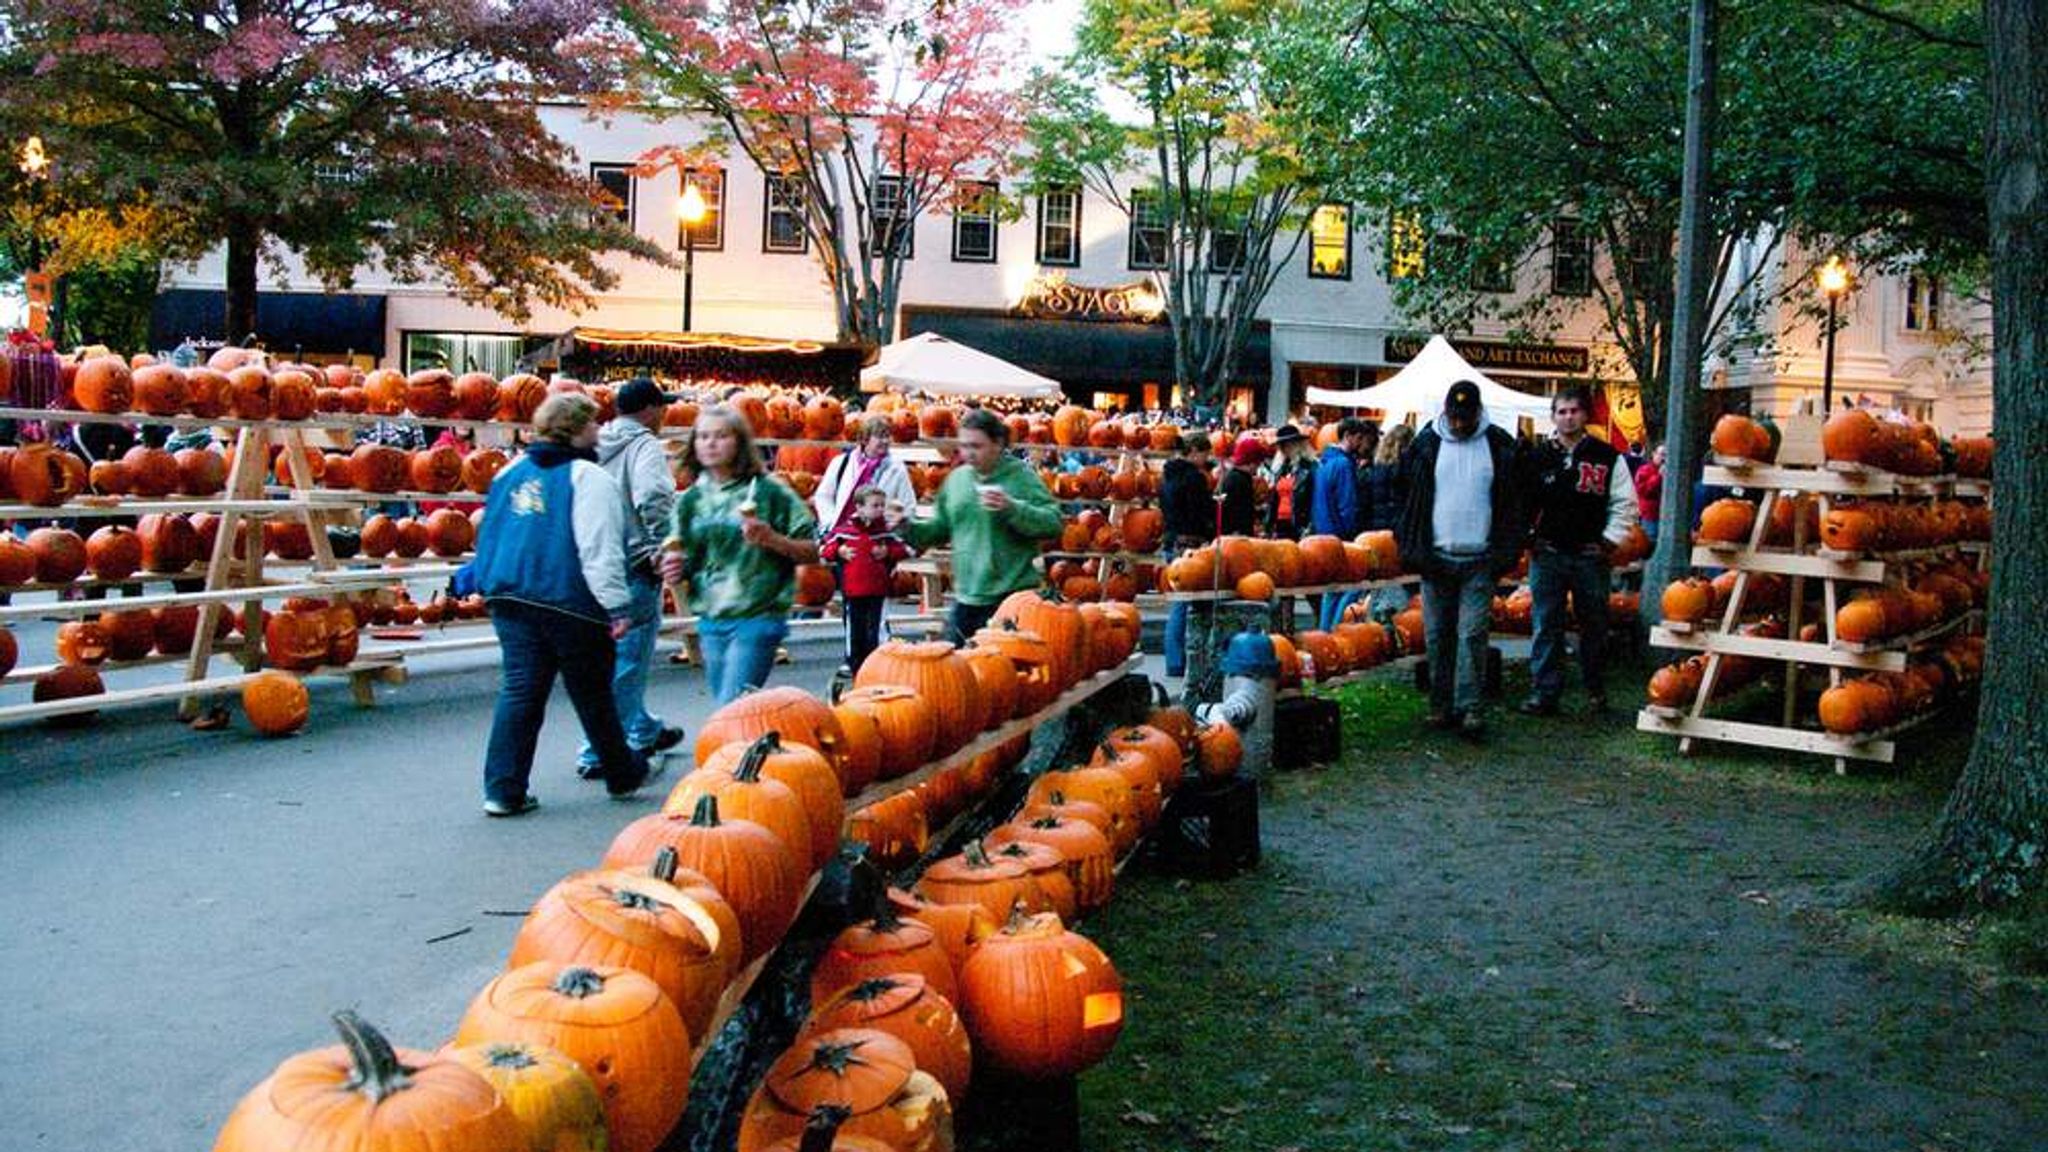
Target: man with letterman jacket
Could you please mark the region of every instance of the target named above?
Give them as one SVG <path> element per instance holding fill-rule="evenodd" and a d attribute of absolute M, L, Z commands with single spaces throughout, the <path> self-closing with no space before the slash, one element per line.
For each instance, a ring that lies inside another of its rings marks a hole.
<path fill-rule="evenodd" d="M 1591 399 L 1583 387 L 1571 385 L 1552 398 L 1553 435 L 1535 446 L 1528 458 L 1532 512 L 1530 586 L 1533 603 L 1532 692 L 1520 710 L 1531 715 L 1556 715 L 1564 686 L 1563 651 L 1569 593 L 1579 629 L 1579 655 L 1589 710 L 1597 713 L 1605 710 L 1604 661 L 1608 625 L 1609 559 L 1637 519 L 1635 492 L 1629 469 L 1609 442 L 1585 434 Z"/>

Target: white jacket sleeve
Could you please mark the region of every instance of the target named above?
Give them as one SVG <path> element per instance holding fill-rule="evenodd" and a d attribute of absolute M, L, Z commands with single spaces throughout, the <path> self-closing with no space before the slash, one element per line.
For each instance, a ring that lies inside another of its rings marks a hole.
<path fill-rule="evenodd" d="M 908 512 L 917 506 L 917 497 L 905 464 L 892 456 L 891 462 L 879 476 L 879 484 L 890 501 L 898 503 Z"/>
<path fill-rule="evenodd" d="M 656 543 L 665 536 L 677 493 L 674 478 L 659 439 L 648 436 L 645 444 L 636 447 L 631 462 L 632 491 L 635 504 L 633 510 L 647 539 Z"/>
<path fill-rule="evenodd" d="M 592 594 L 607 613 L 622 614 L 631 602 L 626 580 L 624 543 L 625 527 L 623 498 L 617 483 L 600 466 L 582 460 L 572 461 L 572 526 L 582 573 Z"/>
<path fill-rule="evenodd" d="M 1603 538 L 1618 547 L 1627 537 L 1630 529 L 1639 519 L 1638 503 L 1632 476 L 1625 460 L 1618 458 L 1610 471 L 1610 483 L 1608 497 L 1608 513 Z"/>

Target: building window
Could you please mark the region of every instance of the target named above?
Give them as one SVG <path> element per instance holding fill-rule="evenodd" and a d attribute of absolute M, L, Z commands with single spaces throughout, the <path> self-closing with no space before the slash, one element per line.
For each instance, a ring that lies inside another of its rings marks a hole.
<path fill-rule="evenodd" d="M 1039 204 L 1036 251 L 1037 262 L 1042 265 L 1071 267 L 1078 266 L 1080 259 L 1081 194 L 1078 188 L 1066 187 L 1046 190 L 1039 195 Z"/>
<path fill-rule="evenodd" d="M 1645 228 L 1631 236 L 1629 247 L 1632 283 L 1642 290 L 1657 285 L 1668 285 L 1672 278 L 1671 262 L 1673 238 L 1668 234 L 1653 234 L 1652 230 Z"/>
<path fill-rule="evenodd" d="M 1240 217 L 1211 224 L 1209 231 L 1209 254 L 1208 269 L 1212 274 L 1229 275 L 1242 271 L 1246 256 L 1246 225 Z"/>
<path fill-rule="evenodd" d="M 601 209 L 611 214 L 618 224 L 630 232 L 634 227 L 634 179 L 632 166 L 624 164 L 594 163 L 590 166 L 591 178 L 599 187 L 598 203 Z"/>
<path fill-rule="evenodd" d="M 967 182 L 962 188 L 962 199 L 954 212 L 953 245 L 952 258 L 955 262 L 992 263 L 997 259 L 997 222 L 998 186 L 992 182 Z"/>
<path fill-rule="evenodd" d="M 1469 286 L 1473 291 L 1501 294 L 1514 292 L 1514 263 L 1506 257 L 1478 249 L 1473 255 L 1469 281 Z"/>
<path fill-rule="evenodd" d="M 1932 332 L 1940 329 L 1942 286 L 1938 277 L 1918 272 L 1908 275 L 1906 290 L 1905 325 L 1906 330 Z"/>
<path fill-rule="evenodd" d="M 695 249 L 717 251 L 723 249 L 726 180 L 724 170 L 715 168 L 686 168 L 681 172 L 684 185 L 695 184 L 706 205 L 705 215 L 698 225 L 687 230 L 692 233 Z M 678 220 L 678 248 L 682 246 L 684 228 Z"/>
<path fill-rule="evenodd" d="M 523 336 L 440 332 L 404 332 L 402 346 L 404 370 L 408 373 L 431 369 L 444 369 L 455 373 L 486 372 L 501 378 L 516 372 L 518 359 L 528 350 L 529 340 Z"/>
<path fill-rule="evenodd" d="M 1424 274 L 1427 264 L 1429 242 L 1418 213 L 1395 211 L 1389 217 L 1387 248 L 1387 275 L 1389 280 L 1416 278 Z"/>
<path fill-rule="evenodd" d="M 1552 247 L 1551 290 L 1554 295 L 1576 297 L 1592 295 L 1592 236 L 1580 220 L 1561 216 L 1552 222 Z"/>
<path fill-rule="evenodd" d="M 885 256 L 893 252 L 899 259 L 908 260 L 914 256 L 915 242 L 915 218 L 909 214 L 908 198 L 912 191 L 907 177 L 892 175 L 875 176 L 870 197 L 869 210 L 873 249 L 877 256 Z"/>
<path fill-rule="evenodd" d="M 1347 205 L 1331 203 L 1319 206 L 1311 218 L 1309 229 L 1310 255 L 1308 273 L 1311 279 L 1351 279 L 1351 233 L 1349 221 L 1350 210 Z"/>
<path fill-rule="evenodd" d="M 1163 198 L 1155 191 L 1133 189 L 1130 201 L 1130 228 L 1127 263 L 1130 270 L 1162 270 L 1168 268 L 1170 259 L 1168 246 L 1170 225 Z"/>
<path fill-rule="evenodd" d="M 804 218 L 805 186 L 801 177 L 771 176 L 766 177 L 764 201 L 763 252 L 804 254 L 809 247 Z"/>

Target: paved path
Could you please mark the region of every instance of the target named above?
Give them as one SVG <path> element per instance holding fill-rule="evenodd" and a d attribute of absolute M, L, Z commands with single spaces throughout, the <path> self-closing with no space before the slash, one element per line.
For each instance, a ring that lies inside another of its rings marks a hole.
<path fill-rule="evenodd" d="M 664 786 L 631 803 L 615 803 L 571 772 L 579 731 L 559 690 L 544 730 L 533 783 L 543 809 L 518 821 L 487 820 L 480 812 L 481 759 L 495 687 L 495 651 L 426 661 L 407 686 L 380 689 L 376 709 L 356 709 L 343 681 L 315 679 L 312 726 L 293 740 L 262 741 L 239 718 L 230 732 L 192 733 L 156 709 L 116 714 L 83 731 L 0 728 L 0 869 L 11 879 L 0 896 L 0 963 L 12 988 L 0 1013 L 0 1147 L 88 1152 L 185 1152 L 209 1146 L 233 1103 L 287 1055 L 332 1041 L 327 1013 L 352 1006 L 403 1044 L 434 1047 L 449 1037 L 470 997 L 501 967 L 525 908 L 565 872 L 594 865 L 618 827 L 658 805 Z M 694 732 L 711 709 L 698 672 L 662 664 L 652 684 L 657 709 Z M 770 681 L 822 691 L 838 658 L 836 643 L 804 643 Z"/>

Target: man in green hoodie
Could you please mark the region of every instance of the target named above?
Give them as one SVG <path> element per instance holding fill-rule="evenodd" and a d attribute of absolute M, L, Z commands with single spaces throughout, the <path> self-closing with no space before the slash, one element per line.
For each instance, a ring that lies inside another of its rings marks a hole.
<path fill-rule="evenodd" d="M 934 499 L 934 516 L 925 520 L 912 519 L 892 507 L 889 524 L 914 547 L 923 548 L 951 542 L 955 602 L 948 615 L 948 639 L 961 645 L 988 621 L 1001 601 L 1011 593 L 1039 585 L 1038 541 L 1059 536 L 1063 524 L 1058 505 L 1033 468 L 1007 455 L 1008 431 L 1002 419 L 983 409 L 973 409 L 960 422 L 959 444 L 966 466 L 953 468 Z"/>

